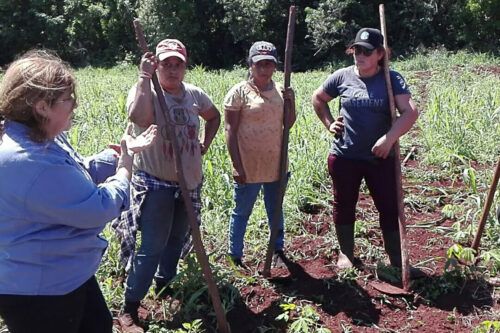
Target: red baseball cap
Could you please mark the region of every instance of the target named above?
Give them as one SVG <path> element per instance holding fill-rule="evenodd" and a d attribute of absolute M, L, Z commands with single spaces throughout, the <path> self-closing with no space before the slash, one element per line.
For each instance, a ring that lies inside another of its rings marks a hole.
<path fill-rule="evenodd" d="M 156 50 L 156 55 L 160 62 L 167 58 L 173 56 L 178 58 L 185 62 L 187 61 L 187 52 L 185 47 L 179 40 L 175 39 L 165 39 L 158 43 Z"/>

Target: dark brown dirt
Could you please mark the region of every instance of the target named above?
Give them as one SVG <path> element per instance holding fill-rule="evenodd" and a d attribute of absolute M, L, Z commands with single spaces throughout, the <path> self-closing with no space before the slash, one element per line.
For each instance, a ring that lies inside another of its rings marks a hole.
<path fill-rule="evenodd" d="M 286 264 L 286 268 L 273 268 L 272 277 L 266 281 L 261 277 L 256 278 L 252 273 L 242 273 L 255 280 L 238 289 L 238 297 L 233 307 L 226 315 L 233 332 L 287 332 L 287 324 L 275 318 L 284 311 L 279 305 L 288 302 L 311 305 L 321 318 L 318 323 L 334 332 L 415 332 L 421 333 L 470 332 L 483 320 L 498 320 L 500 310 L 499 291 L 483 280 L 466 279 L 456 288 L 447 290 L 445 274 L 446 252 L 453 243 L 451 239 L 435 232 L 437 226 L 451 226 L 454 221 L 444 218 L 441 209 L 450 200 L 440 190 L 444 190 L 448 193 L 454 193 L 464 188 L 464 182 L 458 177 L 454 179 L 440 179 L 425 185 L 425 191 L 418 187 L 422 184 L 407 179 L 403 182 L 406 194 L 414 194 L 431 198 L 436 204 L 431 207 L 406 205 L 407 231 L 410 262 L 425 269 L 429 276 L 412 284 L 412 295 L 403 297 L 383 294 L 372 287 L 369 281 L 376 281 L 370 269 L 361 269 L 356 279 L 341 278 L 335 268 L 337 254 L 332 245 L 332 220 L 329 207 L 311 206 L 302 207 L 304 212 L 309 213 L 301 225 L 301 235 L 293 237 L 287 245 L 287 253 L 292 254 Z M 377 221 L 377 215 L 370 197 L 362 193 L 359 200 L 357 218 L 364 221 Z M 179 328 L 181 322 L 171 318 L 165 318 L 158 303 L 153 301 L 146 305 L 156 320 L 164 320 L 164 327 Z M 428 71 L 417 72 L 418 83 L 416 87 L 421 100 L 419 105 L 424 105 L 427 97 L 426 83 L 433 74 Z M 361 237 L 367 238 L 372 246 L 383 248 L 379 229 L 370 225 Z M 412 152 L 402 152 L 402 159 L 408 155 L 404 168 L 421 168 L 417 160 L 419 146 Z M 500 75 L 500 66 L 479 66 L 474 70 L 478 73 Z M 426 291 L 436 292 L 433 299 L 426 298 Z M 294 311 L 290 311 L 292 320 L 300 316 Z M 258 271 L 256 263 L 249 262 L 249 266 Z M 483 166 L 472 163 L 473 168 L 480 170 Z M 366 267 L 374 266 L 375 262 L 364 262 Z M 362 255 L 358 246 L 356 254 Z M 450 284 L 454 277 L 448 277 Z M 427 172 L 432 173 L 432 169 L 428 168 Z"/>
<path fill-rule="evenodd" d="M 492 299 L 492 287 L 484 283 L 472 281 L 466 283 L 460 291 L 443 294 L 430 304 L 414 293 L 407 298 L 385 295 L 373 288 L 369 283 L 374 278 L 364 274 L 355 281 L 343 281 L 339 279 L 333 264 L 336 260 L 336 254 L 330 257 L 325 249 L 332 248 L 324 238 L 324 228 L 317 228 L 318 219 L 312 218 L 303 228 L 313 232 L 293 239 L 289 247 L 289 252 L 300 253 L 305 259 L 287 262 L 287 269 L 277 269 L 272 271 L 271 288 L 265 288 L 259 284 L 244 287 L 240 291 L 243 302 L 228 315 L 228 319 L 238 332 L 256 332 L 259 326 L 273 326 L 275 330 L 285 332 L 285 328 L 276 327 L 275 317 L 283 312 L 277 302 L 287 296 L 296 298 L 313 305 L 320 316 L 322 324 L 333 332 L 342 332 L 343 328 L 350 327 L 353 332 L 469 332 L 483 320 L 482 311 L 492 308 L 498 311 L 500 307 L 497 300 Z M 410 261 L 414 263 L 428 261 L 426 265 L 430 274 L 425 283 L 432 284 L 443 272 L 447 249 L 453 244 L 451 240 L 426 229 L 409 227 L 407 232 L 410 249 Z M 439 213 L 409 214 L 409 225 L 413 226 L 423 222 L 439 220 Z M 381 240 L 373 239 L 374 245 L 381 246 Z M 328 220 L 328 215 L 323 217 Z"/>
<path fill-rule="evenodd" d="M 334 264 L 337 258 L 329 237 L 331 237 L 332 219 L 327 209 L 306 219 L 303 223 L 304 234 L 293 238 L 288 246 L 288 251 L 306 259 L 287 262 L 287 269 L 276 269 L 272 271 L 271 287 L 265 288 L 260 283 L 240 289 L 242 302 L 228 315 L 228 319 L 238 332 L 256 332 L 259 326 L 273 327 L 273 331 L 286 333 L 286 328 L 278 326 L 275 317 L 282 313 L 278 301 L 290 297 L 312 305 L 320 316 L 321 324 L 334 332 L 341 332 L 348 328 L 353 332 L 469 332 L 482 321 L 488 319 L 488 311 L 500 311 L 499 301 L 494 296 L 493 287 L 484 281 L 464 280 L 462 287 L 447 293 L 443 289 L 434 300 L 430 301 L 421 297 L 420 292 L 442 280 L 446 258 L 446 252 L 453 243 L 451 239 L 433 231 L 435 226 L 449 226 L 454 222 L 442 217 L 440 210 L 444 202 L 431 211 L 407 210 L 407 232 L 410 260 L 412 264 L 422 264 L 429 276 L 421 281 L 410 296 L 402 297 L 386 295 L 374 289 L 369 282 L 375 279 L 369 271 L 362 271 L 356 280 L 350 281 L 339 279 Z M 461 189 L 464 185 L 460 179 L 453 180 L 441 180 L 428 184 L 428 196 L 440 196 L 441 192 L 432 189 L 444 188 L 448 190 Z M 358 217 L 376 216 L 371 199 L 365 194 L 361 194 L 358 206 Z M 373 246 L 383 247 L 379 229 L 368 230 L 364 237 L 368 237 Z"/>
<path fill-rule="evenodd" d="M 334 265 L 338 256 L 332 244 L 332 220 L 329 207 L 305 218 L 302 224 L 302 234 L 292 238 L 287 246 L 287 251 L 292 259 L 287 260 L 286 267 L 272 268 L 270 280 L 254 274 L 262 268 L 262 263 L 248 262 L 251 271 L 238 273 L 248 276 L 249 282 L 237 290 L 236 302 L 226 317 L 232 328 L 232 332 L 258 332 L 267 327 L 269 332 L 286 332 L 290 324 L 275 319 L 285 311 L 279 305 L 289 302 L 302 305 L 307 304 L 312 306 L 320 317 L 318 323 L 334 332 L 348 331 L 353 332 L 471 332 L 481 321 L 496 319 L 488 316 L 491 311 L 500 313 L 500 304 L 493 287 L 483 280 L 464 280 L 460 287 L 448 292 L 438 289 L 434 299 L 427 299 L 425 293 L 438 283 L 442 284 L 447 250 L 453 244 L 452 240 L 434 231 L 436 226 L 450 226 L 454 221 L 443 218 L 440 210 L 443 205 L 437 205 L 431 210 L 406 208 L 407 220 L 407 233 L 410 261 L 414 265 L 425 268 L 429 276 L 412 284 L 412 293 L 408 296 L 395 296 L 384 294 L 372 287 L 370 281 L 378 281 L 369 267 L 375 266 L 376 262 L 364 261 L 365 267 L 360 270 L 357 278 L 348 279 L 340 277 Z M 177 318 L 165 318 L 161 305 L 158 301 L 150 300 L 145 305 L 149 310 L 149 317 L 164 327 L 178 328 L 183 322 Z M 464 185 L 459 179 L 451 180 L 439 180 L 426 185 L 426 196 L 435 197 L 442 195 L 438 188 L 449 191 L 462 189 Z M 377 216 L 370 197 L 362 192 L 358 206 L 358 219 L 377 221 Z M 367 238 L 373 247 L 383 248 L 380 231 L 377 226 L 370 223 L 357 239 Z M 409 194 L 417 190 L 410 181 L 406 181 L 406 190 Z M 301 314 L 291 310 L 290 315 L 293 321 Z M 362 248 L 358 246 L 356 254 L 362 256 Z M 180 306 L 174 302 L 171 307 Z"/>

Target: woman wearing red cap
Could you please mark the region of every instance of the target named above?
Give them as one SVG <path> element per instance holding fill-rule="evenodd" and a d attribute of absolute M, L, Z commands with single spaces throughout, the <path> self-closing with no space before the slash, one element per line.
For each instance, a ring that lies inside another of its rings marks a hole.
<path fill-rule="evenodd" d="M 361 181 L 364 179 L 378 211 L 385 249 L 393 266 L 401 267 L 401 260 L 395 168 L 394 143 L 413 126 L 418 117 L 418 113 L 405 80 L 398 72 L 390 71 L 396 106 L 401 116 L 391 125 L 391 116 L 383 68 L 383 59 L 386 51 L 383 45 L 383 37 L 378 29 L 364 28 L 357 33 L 355 40 L 345 52 L 353 57 L 355 65 L 335 71 L 313 94 L 312 103 L 318 116 L 328 130 L 336 135 L 328 159 L 328 169 L 333 181 L 334 202 L 333 207 L 333 216 L 340 249 L 337 265 L 340 269 L 352 267 L 354 258 L 354 234 L 355 212 Z M 327 104 L 336 97 L 340 97 L 340 117 L 335 121 Z"/>
<path fill-rule="evenodd" d="M 165 39 L 156 46 L 156 54 L 148 52 L 141 59 L 138 83 L 130 91 L 127 102 L 127 106 L 134 133 L 139 134 L 152 124 L 157 124 L 161 135 L 156 142 L 148 151 L 136 155 L 134 162 L 134 174 L 132 180 L 132 201 L 131 208 L 126 216 L 122 216 L 122 222 L 117 228 L 122 234 L 122 250 L 125 250 L 125 262 L 130 270 L 126 285 L 124 311 L 119 318 L 122 325 L 129 332 L 141 332 L 142 328 L 138 326 L 138 309 L 140 302 L 146 294 L 154 277 L 157 295 L 168 293 L 168 284 L 175 277 L 177 265 L 186 239 L 188 226 L 186 209 L 181 195 L 175 168 L 172 145 L 167 136 L 167 122 L 174 126 L 179 146 L 183 168 L 183 172 L 190 195 L 199 217 L 201 205 L 200 192 L 202 180 L 201 156 L 206 153 L 218 129 L 220 122 L 219 112 L 205 92 L 201 89 L 183 81 L 186 70 L 187 54 L 185 46 L 177 39 Z M 157 72 L 164 99 L 168 107 L 169 115 L 163 113 L 150 79 L 155 71 Z M 138 227 L 141 231 L 141 245 L 134 257 L 135 234 Z M 199 116 L 205 120 L 204 137 L 200 142 L 198 137 L 200 124 Z"/>
<path fill-rule="evenodd" d="M 233 167 L 235 207 L 231 216 L 229 230 L 229 255 L 231 260 L 235 265 L 244 267 L 242 260 L 243 252 L 243 242 L 248 220 L 259 192 L 263 188 L 265 205 L 270 226 L 279 188 L 279 174 L 280 156 L 283 127 L 283 112 L 284 98 L 290 98 L 294 107 L 294 95 L 292 89 L 287 89 L 283 94 L 272 79 L 277 63 L 277 52 L 275 46 L 268 42 L 260 41 L 253 44 L 249 52 L 248 62 L 250 74 L 248 79 L 237 84 L 227 93 L 224 101 L 226 140 Z M 284 220 L 282 214 L 279 223 L 279 234 L 276 240 L 276 258 L 283 258 L 284 236 Z M 295 108 L 290 117 L 290 128 L 295 121 Z"/>

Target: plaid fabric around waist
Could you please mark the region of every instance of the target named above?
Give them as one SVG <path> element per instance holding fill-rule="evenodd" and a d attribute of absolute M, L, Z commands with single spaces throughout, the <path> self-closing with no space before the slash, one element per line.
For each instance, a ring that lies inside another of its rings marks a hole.
<path fill-rule="evenodd" d="M 176 190 L 174 197 L 178 199 L 181 195 L 181 189 L 177 182 L 162 180 L 147 173 L 139 170 L 133 173 L 131 184 L 130 206 L 129 210 L 122 212 L 120 217 L 112 221 L 111 225 L 120 240 L 120 262 L 125 267 L 125 271 L 129 271 L 132 266 L 136 248 L 137 232 L 139 228 L 139 221 L 142 205 L 148 192 L 158 190 L 175 188 Z M 189 191 L 189 196 L 192 202 L 195 212 L 197 223 L 201 225 L 201 192 L 202 182 L 196 189 Z M 191 228 L 189 228 L 184 241 L 181 257 L 185 256 L 191 251 L 192 247 Z"/>

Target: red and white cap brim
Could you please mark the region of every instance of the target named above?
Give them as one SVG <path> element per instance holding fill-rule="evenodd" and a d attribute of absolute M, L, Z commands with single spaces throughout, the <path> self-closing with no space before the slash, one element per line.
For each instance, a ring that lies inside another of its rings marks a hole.
<path fill-rule="evenodd" d="M 175 51 L 166 51 L 157 55 L 157 56 L 160 62 L 170 57 L 176 57 L 180 59 L 184 62 L 186 62 L 186 58 L 182 53 Z"/>

